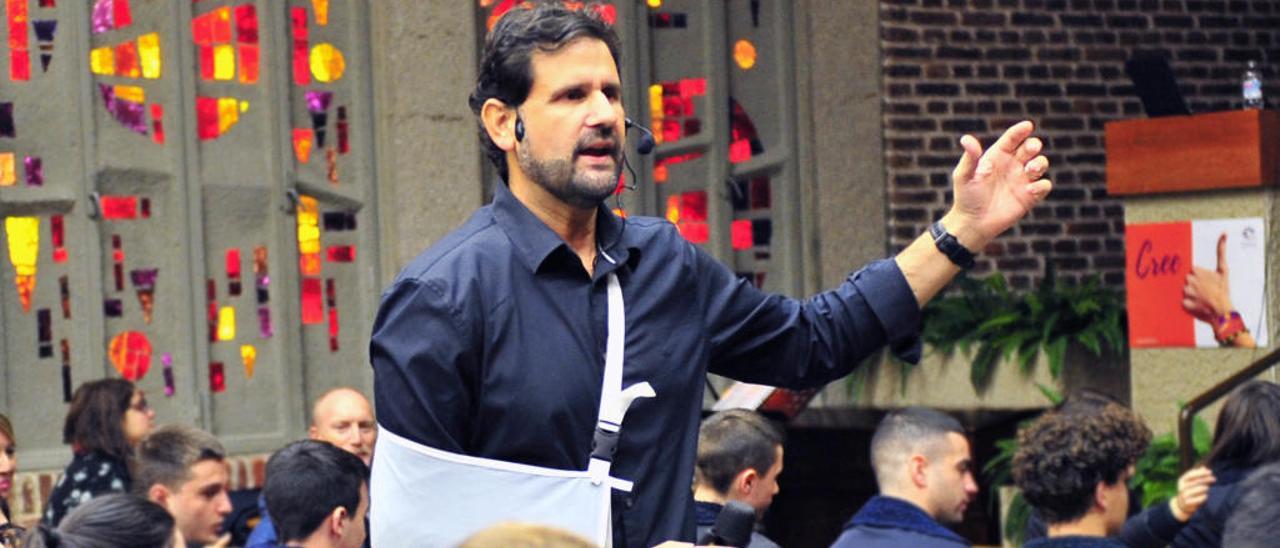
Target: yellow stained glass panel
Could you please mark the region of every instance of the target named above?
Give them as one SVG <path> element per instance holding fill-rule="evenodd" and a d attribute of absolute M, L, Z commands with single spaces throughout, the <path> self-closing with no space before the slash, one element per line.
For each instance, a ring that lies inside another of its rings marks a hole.
<path fill-rule="evenodd" d="M 257 355 L 256 348 L 252 345 L 242 345 L 240 348 L 241 357 L 247 378 L 252 378 L 254 375 Z"/>
<path fill-rule="evenodd" d="M 39 242 L 39 217 L 9 217 L 4 220 L 10 260 L 15 269 L 15 283 L 24 312 L 30 312 L 31 300 L 35 288 Z"/>
<path fill-rule="evenodd" d="M 214 55 L 214 79 L 225 81 L 235 79 L 235 49 L 233 45 L 229 44 L 220 44 L 213 47 Z"/>
<path fill-rule="evenodd" d="M 319 82 L 326 83 L 339 80 L 345 71 L 345 60 L 340 50 L 328 43 L 321 43 L 312 48 L 310 55 L 310 65 L 313 76 Z"/>
<path fill-rule="evenodd" d="M 160 79 L 162 66 L 160 52 L 160 43 L 158 33 L 150 33 L 138 37 L 137 42 L 143 78 L 150 79 Z"/>
<path fill-rule="evenodd" d="M 107 46 L 91 50 L 90 62 L 92 73 L 100 75 L 115 75 L 115 69 L 114 48 Z"/>
<path fill-rule="evenodd" d="M 225 306 L 220 309 L 218 318 L 217 335 L 219 341 L 231 341 L 235 339 L 236 335 L 236 318 L 234 306 Z"/>
<path fill-rule="evenodd" d="M 315 198 L 307 196 L 300 196 L 296 210 L 297 228 L 297 236 L 300 259 L 300 268 L 304 275 L 319 275 L 321 270 L 319 257 L 321 245 L 320 240 L 319 217 L 318 203 Z"/>

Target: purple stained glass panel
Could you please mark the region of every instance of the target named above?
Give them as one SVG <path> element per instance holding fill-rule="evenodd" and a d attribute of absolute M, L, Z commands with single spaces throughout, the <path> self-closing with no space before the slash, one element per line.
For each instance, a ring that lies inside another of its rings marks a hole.
<path fill-rule="evenodd" d="M 40 157 L 28 156 L 24 157 L 25 175 L 25 181 L 27 186 L 43 186 L 44 180 L 42 161 Z"/>
<path fill-rule="evenodd" d="M 0 103 L 0 137 L 12 138 L 16 137 L 16 133 L 13 115 L 13 102 Z"/>
<path fill-rule="evenodd" d="M 92 12 L 92 32 L 96 34 L 108 31 L 114 27 L 113 0 L 95 0 Z"/>

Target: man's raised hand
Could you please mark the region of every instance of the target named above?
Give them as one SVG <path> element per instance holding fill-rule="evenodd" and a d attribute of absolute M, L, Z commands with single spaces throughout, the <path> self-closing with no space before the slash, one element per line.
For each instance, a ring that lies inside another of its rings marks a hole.
<path fill-rule="evenodd" d="M 971 135 L 964 135 L 960 142 L 964 152 L 953 173 L 954 198 L 951 211 L 943 219 L 943 225 L 971 250 L 979 251 L 991 240 L 1009 228 L 1049 194 L 1052 188 L 1052 182 L 1044 177 L 1049 165 L 1048 159 L 1040 153 L 1044 145 L 1039 139 L 1031 136 L 1034 126 L 1030 121 L 1023 121 L 1011 126 L 985 153 L 977 139 Z"/>

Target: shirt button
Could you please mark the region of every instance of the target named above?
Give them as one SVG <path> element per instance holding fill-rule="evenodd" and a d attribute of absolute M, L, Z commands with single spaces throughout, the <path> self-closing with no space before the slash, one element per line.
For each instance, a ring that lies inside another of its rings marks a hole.
<path fill-rule="evenodd" d="M 625 506 L 627 509 L 631 509 L 634 505 L 635 500 L 634 496 L 627 496 L 625 500 Z"/>

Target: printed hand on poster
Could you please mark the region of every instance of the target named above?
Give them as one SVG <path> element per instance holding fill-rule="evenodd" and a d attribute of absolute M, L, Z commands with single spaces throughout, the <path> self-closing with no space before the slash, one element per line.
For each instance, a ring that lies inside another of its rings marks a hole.
<path fill-rule="evenodd" d="M 1191 273 L 1187 275 L 1183 293 L 1183 308 L 1198 320 L 1207 324 L 1213 329 L 1220 343 L 1229 346 L 1248 348 L 1256 347 L 1255 339 L 1244 325 L 1243 321 L 1233 305 L 1231 299 L 1227 253 L 1227 232 L 1222 232 L 1218 239 L 1216 249 L 1216 270 L 1211 270 L 1198 266 L 1194 266 Z M 1240 328 L 1234 328 L 1232 319 L 1240 319 Z"/>

